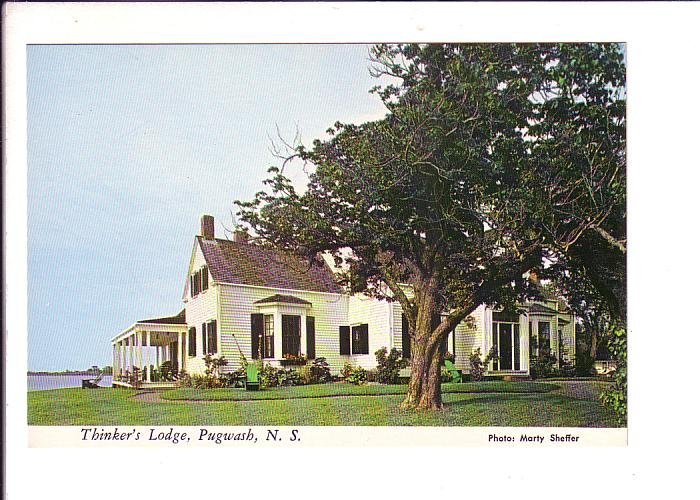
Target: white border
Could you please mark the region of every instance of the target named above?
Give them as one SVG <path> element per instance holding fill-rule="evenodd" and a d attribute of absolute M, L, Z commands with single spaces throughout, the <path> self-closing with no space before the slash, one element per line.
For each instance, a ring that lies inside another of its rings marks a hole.
<path fill-rule="evenodd" d="M 684 353 L 697 352 L 697 335 L 672 312 L 686 318 L 694 311 L 698 273 L 694 240 L 698 173 L 696 119 L 700 115 L 697 102 L 698 5 L 690 3 L 534 3 L 418 4 L 378 3 L 348 4 L 4 4 L 3 40 L 6 157 L 4 165 L 6 282 L 7 358 L 7 470 L 9 498 L 37 498 L 62 492 L 76 498 L 97 496 L 101 499 L 152 496 L 175 488 L 179 497 L 209 495 L 224 488 L 228 495 L 277 494 L 294 497 L 322 496 L 334 499 L 392 494 L 414 497 L 439 495 L 537 498 L 562 495 L 574 499 L 596 495 L 633 497 L 639 493 L 684 494 L 695 474 L 694 461 L 680 452 L 696 442 L 694 394 L 685 383 L 689 370 Z M 604 450 L 443 449 L 405 448 L 395 451 L 331 449 L 320 455 L 312 449 L 250 450 L 243 455 L 227 449 L 149 450 L 40 450 L 27 448 L 25 379 L 26 363 L 26 69 L 26 43 L 128 43 L 452 41 L 626 41 L 628 45 L 629 101 L 630 370 L 631 376 L 629 448 Z M 142 464 L 146 474 L 131 473 Z M 673 379 L 657 374 L 667 370 Z"/>

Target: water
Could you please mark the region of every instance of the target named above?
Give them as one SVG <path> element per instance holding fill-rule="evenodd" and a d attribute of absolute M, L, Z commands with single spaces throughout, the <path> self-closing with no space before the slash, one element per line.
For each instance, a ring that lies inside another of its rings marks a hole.
<path fill-rule="evenodd" d="M 45 390 L 76 387 L 81 387 L 83 379 L 93 379 L 96 377 L 89 375 L 28 375 L 28 391 Z M 98 385 L 102 387 L 110 387 L 112 382 L 112 375 L 105 375 Z"/>

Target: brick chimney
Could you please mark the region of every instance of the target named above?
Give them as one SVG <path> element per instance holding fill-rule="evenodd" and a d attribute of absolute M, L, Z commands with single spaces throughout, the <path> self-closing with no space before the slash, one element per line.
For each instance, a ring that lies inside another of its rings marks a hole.
<path fill-rule="evenodd" d="M 201 235 L 204 239 L 211 240 L 215 238 L 214 217 L 210 215 L 202 215 L 201 220 Z"/>
<path fill-rule="evenodd" d="M 249 238 L 249 236 L 248 232 L 244 229 L 236 230 L 233 234 L 233 241 L 237 243 L 247 243 Z"/>

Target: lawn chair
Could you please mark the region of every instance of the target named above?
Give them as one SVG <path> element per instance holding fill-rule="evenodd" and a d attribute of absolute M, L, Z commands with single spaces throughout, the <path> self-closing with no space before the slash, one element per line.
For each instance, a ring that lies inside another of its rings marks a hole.
<path fill-rule="evenodd" d="M 457 370 L 453 362 L 449 360 L 445 360 L 444 363 L 446 370 L 448 371 L 452 378 L 451 382 L 456 383 L 460 383 L 462 380 L 462 375 L 461 370 Z"/>
<path fill-rule="evenodd" d="M 92 379 L 83 379 L 82 382 L 82 388 L 98 388 L 98 385 L 104 376 L 103 372 L 99 372 L 96 378 Z"/>
<path fill-rule="evenodd" d="M 259 390 L 260 386 L 259 379 L 258 367 L 255 363 L 247 364 L 246 373 L 245 390 Z"/>

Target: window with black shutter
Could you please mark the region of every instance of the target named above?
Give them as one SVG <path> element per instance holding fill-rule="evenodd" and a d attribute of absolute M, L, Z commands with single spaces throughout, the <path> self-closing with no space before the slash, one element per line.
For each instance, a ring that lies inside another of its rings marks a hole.
<path fill-rule="evenodd" d="M 217 324 L 215 319 L 207 324 L 207 353 L 211 354 L 215 354 L 218 352 L 217 331 Z"/>
<path fill-rule="evenodd" d="M 369 354 L 368 339 L 368 324 L 360 324 L 352 327 L 352 354 Z"/>
<path fill-rule="evenodd" d="M 401 328 L 402 342 L 402 357 L 408 360 L 411 356 L 411 342 L 409 328 L 408 320 L 404 314 L 402 314 L 402 324 Z"/>
<path fill-rule="evenodd" d="M 206 323 L 202 323 L 201 335 L 202 337 L 202 354 L 205 355 L 208 353 L 207 340 L 207 334 Z"/>
<path fill-rule="evenodd" d="M 275 358 L 274 349 L 274 315 L 265 315 L 263 323 L 263 339 L 262 352 L 263 358 Z"/>
<path fill-rule="evenodd" d="M 202 283 L 202 290 L 207 290 L 208 288 L 208 270 L 206 265 L 202 269 L 201 273 Z"/>
<path fill-rule="evenodd" d="M 260 350 L 261 340 L 263 333 L 263 314 L 251 314 L 251 355 L 252 359 L 259 359 L 260 355 Z"/>
<path fill-rule="evenodd" d="M 340 342 L 340 355 L 350 355 L 350 326 L 339 326 Z"/>
<path fill-rule="evenodd" d="M 190 327 L 188 334 L 188 354 L 191 358 L 196 356 L 196 327 Z"/>
<path fill-rule="evenodd" d="M 316 359 L 315 346 L 315 318 L 307 315 L 306 320 L 306 349 L 307 359 Z"/>

